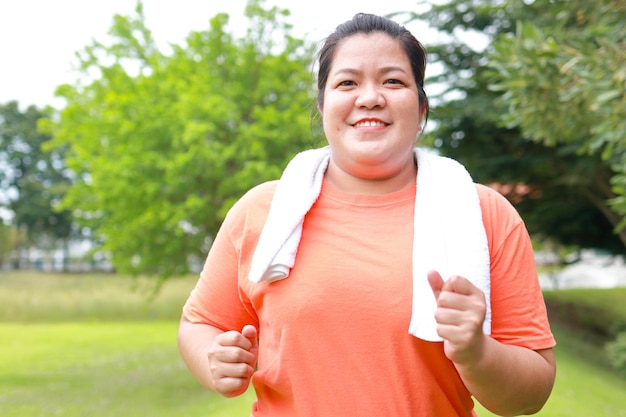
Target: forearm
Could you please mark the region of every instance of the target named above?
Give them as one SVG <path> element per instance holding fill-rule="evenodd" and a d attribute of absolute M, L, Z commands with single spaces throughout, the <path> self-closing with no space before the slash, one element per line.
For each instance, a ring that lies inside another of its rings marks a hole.
<path fill-rule="evenodd" d="M 183 316 L 181 319 L 178 334 L 178 345 L 181 356 L 192 374 L 198 381 L 202 385 L 212 391 L 216 391 L 211 376 L 208 355 L 209 348 L 215 337 L 224 332 L 215 327 L 209 325 L 192 323 Z"/>
<path fill-rule="evenodd" d="M 454 363 L 467 388 L 480 403 L 492 412 L 504 416 L 511 416 L 536 413 L 543 407 L 552 389 L 555 376 L 555 363 L 553 354 L 551 349 L 536 351 L 517 346 L 503 344 L 485 335 L 481 358 L 472 364 L 464 365 Z"/>

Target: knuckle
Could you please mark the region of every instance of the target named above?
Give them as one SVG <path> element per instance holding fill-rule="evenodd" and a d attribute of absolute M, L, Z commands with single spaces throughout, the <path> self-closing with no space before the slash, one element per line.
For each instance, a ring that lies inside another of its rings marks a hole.
<path fill-rule="evenodd" d="M 246 363 L 250 360 L 249 356 L 249 352 L 246 351 L 241 349 L 236 349 L 231 351 L 228 357 L 228 361 L 234 363 Z"/>
<path fill-rule="evenodd" d="M 233 397 L 238 395 L 248 388 L 249 380 L 245 378 L 230 377 L 226 377 L 221 379 L 215 387 L 217 392 L 226 397 Z"/>
<path fill-rule="evenodd" d="M 239 377 L 247 378 L 247 377 L 251 376 L 251 368 L 248 364 L 244 363 L 240 363 L 234 370 L 234 373 Z"/>

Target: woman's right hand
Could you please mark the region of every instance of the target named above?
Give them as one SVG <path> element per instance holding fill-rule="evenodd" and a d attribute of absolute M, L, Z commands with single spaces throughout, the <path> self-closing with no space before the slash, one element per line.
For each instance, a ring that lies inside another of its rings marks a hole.
<path fill-rule="evenodd" d="M 258 354 L 258 330 L 252 325 L 245 325 L 241 331 L 230 331 L 222 333 L 215 337 L 213 343 L 208 352 L 210 374 L 215 391 L 226 397 L 234 397 L 243 394 L 247 389 L 256 365 Z"/>

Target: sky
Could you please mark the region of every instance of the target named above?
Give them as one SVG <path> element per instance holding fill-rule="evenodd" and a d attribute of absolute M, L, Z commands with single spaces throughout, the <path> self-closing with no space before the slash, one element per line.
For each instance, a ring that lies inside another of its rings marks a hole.
<path fill-rule="evenodd" d="M 42 108 L 46 105 L 61 106 L 60 99 L 54 97 L 55 88 L 64 83 L 71 83 L 78 77 L 71 69 L 76 62 L 75 53 L 91 43 L 94 39 L 105 43 L 115 14 L 132 15 L 136 5 L 136 0 L 101 0 L 97 1 L 75 0 L 0 0 L 0 104 L 16 99 L 22 108 L 32 104 Z M 223 12 L 230 14 L 230 25 L 233 33 L 242 33 L 245 28 L 245 20 L 243 16 L 246 0 L 143 0 L 146 25 L 152 32 L 157 42 L 164 48 L 171 43 L 180 45 L 191 31 L 208 30 L 210 19 L 218 13 Z M 290 1 L 286 0 L 266 0 L 266 6 L 277 6 L 291 10 L 290 22 L 294 25 L 294 36 L 304 36 L 314 42 L 322 41 L 337 25 L 349 19 L 357 12 L 384 14 L 401 11 L 415 10 L 418 0 L 363 0 L 355 1 L 321 0 Z M 429 31 L 423 23 L 413 22 L 406 25 L 427 47 L 428 43 L 420 34 Z"/>

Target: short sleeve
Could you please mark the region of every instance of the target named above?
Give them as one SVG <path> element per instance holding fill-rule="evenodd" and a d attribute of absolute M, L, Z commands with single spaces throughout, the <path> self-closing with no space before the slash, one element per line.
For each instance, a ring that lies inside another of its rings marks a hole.
<path fill-rule="evenodd" d="M 210 324 L 225 331 L 241 329 L 246 324 L 258 325 L 258 318 L 246 291 L 247 285 L 247 272 L 249 268 L 249 261 L 256 245 L 260 231 L 265 221 L 275 186 L 274 182 L 262 184 L 252 189 L 238 201 L 228 213 L 214 240 L 198 280 L 183 308 L 183 314 L 190 322 Z"/>
<path fill-rule="evenodd" d="M 490 250 L 492 329 L 492 337 L 503 343 L 522 346 L 534 350 L 550 348 L 556 344 L 550 329 L 544 300 L 537 274 L 533 250 L 530 238 L 523 221 L 512 205 L 501 195 L 494 190 L 484 186 L 478 186 L 484 222 Z"/>

